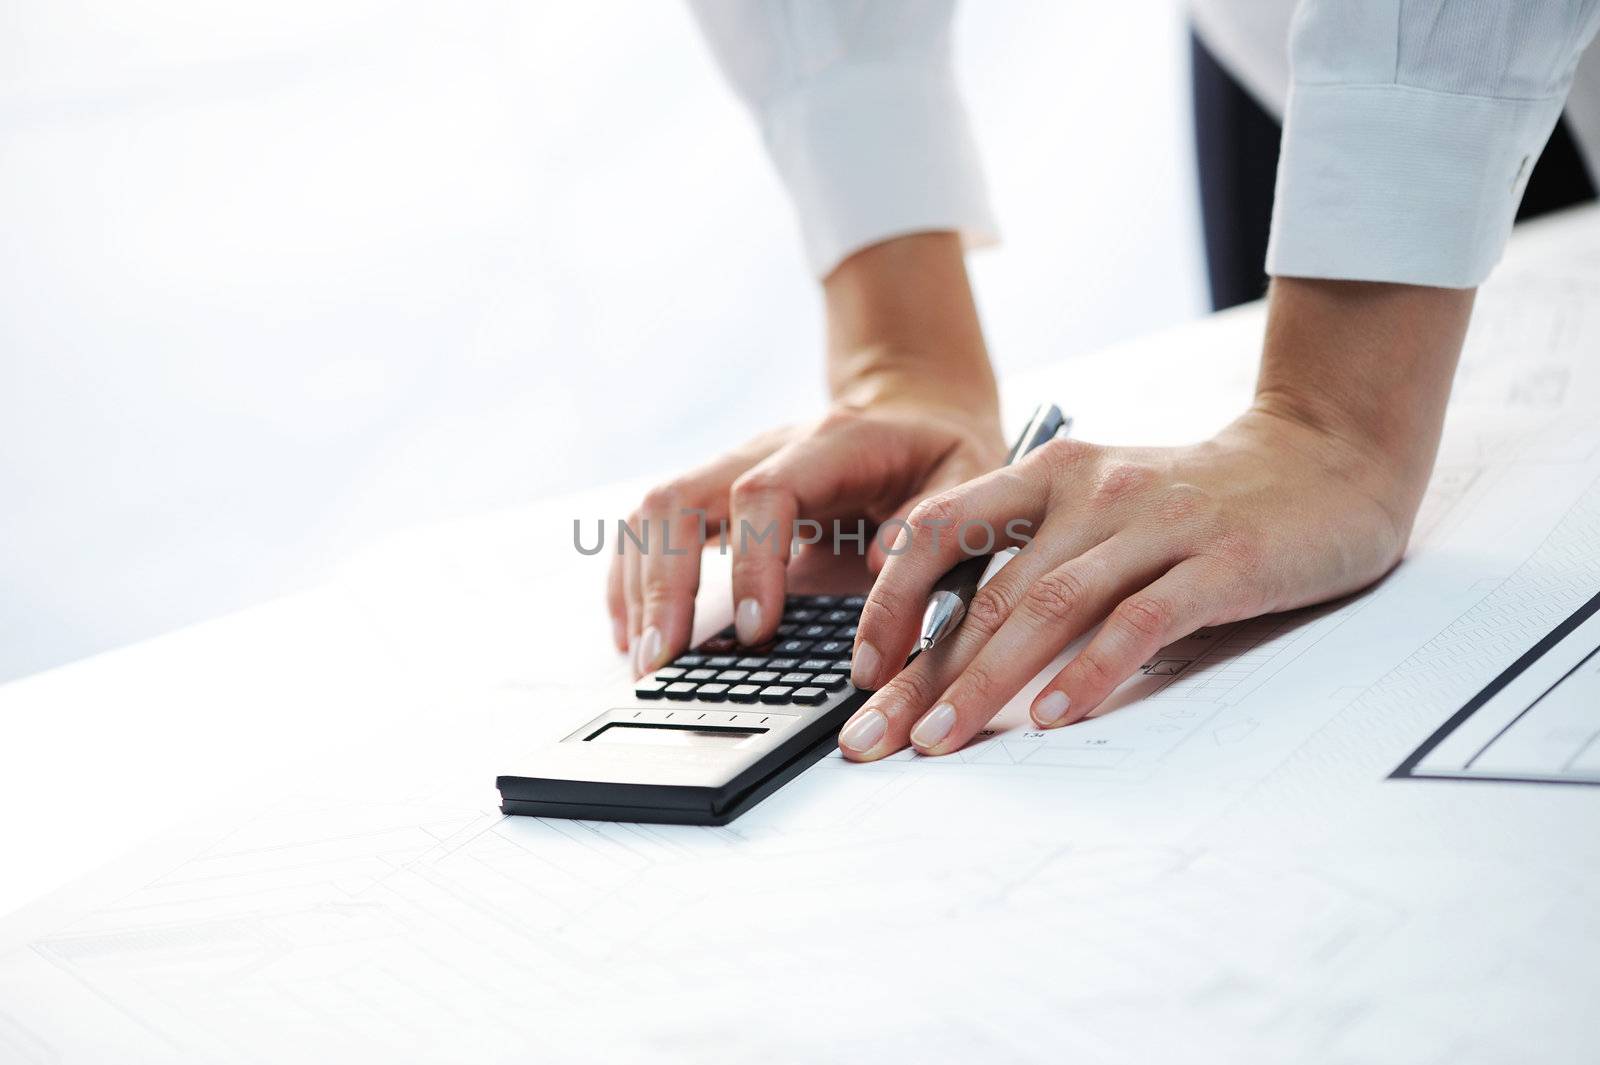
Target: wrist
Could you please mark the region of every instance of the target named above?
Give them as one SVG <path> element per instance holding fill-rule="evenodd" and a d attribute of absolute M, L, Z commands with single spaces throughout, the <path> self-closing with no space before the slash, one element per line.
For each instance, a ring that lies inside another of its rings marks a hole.
<path fill-rule="evenodd" d="M 849 374 L 830 379 L 830 397 L 835 405 L 863 409 L 945 413 L 976 425 L 999 424 L 999 403 L 997 389 L 986 359 L 981 364 L 985 373 L 969 373 L 965 365 L 953 369 L 941 355 L 918 351 L 878 351 L 863 353 Z"/>
<path fill-rule="evenodd" d="M 976 420 L 999 420 L 997 391 L 957 234 L 941 231 L 898 237 L 866 248 L 845 260 L 823 282 L 828 328 L 828 384 L 835 403 L 861 407 L 904 406 L 964 412 Z"/>
<path fill-rule="evenodd" d="M 1283 278 L 1275 279 L 1270 298 L 1267 331 L 1252 413 L 1303 427 L 1381 473 L 1418 499 L 1431 471 L 1455 369 L 1471 311 L 1474 291 L 1392 284 Z"/>

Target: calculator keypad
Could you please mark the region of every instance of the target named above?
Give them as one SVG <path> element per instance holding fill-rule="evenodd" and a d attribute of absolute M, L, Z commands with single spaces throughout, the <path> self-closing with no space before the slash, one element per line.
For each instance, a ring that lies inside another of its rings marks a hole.
<path fill-rule="evenodd" d="M 738 644 L 732 626 L 635 683 L 635 694 L 639 699 L 809 706 L 819 705 L 847 685 L 856 624 L 866 597 L 822 596 L 789 596 L 777 637 L 764 647 L 745 647 Z"/>

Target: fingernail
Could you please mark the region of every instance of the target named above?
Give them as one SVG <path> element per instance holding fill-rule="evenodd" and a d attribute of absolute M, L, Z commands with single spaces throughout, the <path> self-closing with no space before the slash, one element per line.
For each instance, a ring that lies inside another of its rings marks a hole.
<path fill-rule="evenodd" d="M 950 703 L 941 703 L 933 708 L 916 723 L 909 737 L 916 746 L 924 748 L 932 748 L 937 746 L 948 737 L 956 721 L 956 710 Z"/>
<path fill-rule="evenodd" d="M 857 715 L 843 727 L 839 735 L 839 745 L 857 753 L 864 753 L 876 745 L 885 735 L 887 727 L 887 718 L 878 710 L 865 710 Z"/>
<path fill-rule="evenodd" d="M 1052 690 L 1038 700 L 1033 709 L 1033 717 L 1038 724 L 1048 726 L 1057 722 L 1065 715 L 1070 705 L 1070 700 L 1064 692 L 1057 690 Z"/>
<path fill-rule="evenodd" d="M 878 668 L 881 660 L 878 651 L 869 642 L 862 642 L 857 648 L 852 659 L 851 670 L 851 681 L 855 687 L 865 690 L 873 690 L 876 685 Z"/>
<path fill-rule="evenodd" d="M 613 637 L 615 646 L 625 651 L 628 646 L 627 632 L 625 620 L 616 618 L 612 618 L 613 630 Z"/>
<path fill-rule="evenodd" d="M 658 667 L 662 649 L 662 637 L 659 628 L 652 626 L 644 631 L 638 645 L 635 662 L 636 671 L 641 674 L 648 673 Z"/>
<path fill-rule="evenodd" d="M 760 633 L 762 613 L 760 605 L 756 599 L 746 597 L 737 604 L 735 622 L 736 633 L 740 643 L 747 646 L 756 645 Z"/>

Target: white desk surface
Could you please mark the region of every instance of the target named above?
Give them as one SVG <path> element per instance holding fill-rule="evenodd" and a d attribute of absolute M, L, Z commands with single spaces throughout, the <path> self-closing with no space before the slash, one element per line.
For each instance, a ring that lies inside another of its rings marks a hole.
<path fill-rule="evenodd" d="M 1600 787 L 1387 781 L 1386 773 L 1517 652 L 1503 648 L 1460 663 L 1461 680 L 1414 692 L 1376 715 L 1371 694 L 1429 647 L 1419 619 L 1396 619 L 1396 658 L 1311 700 L 1248 719 L 1254 748 L 1175 791 L 1153 794 L 1136 775 L 1105 783 L 940 772 L 902 761 L 879 775 L 824 761 L 825 783 L 775 798 L 707 853 L 702 837 L 653 832 L 634 843 L 696 856 L 642 880 L 604 881 L 605 924 L 539 923 L 532 949 L 574 956 L 573 981 L 676 976 L 675 1007 L 630 1031 L 621 1005 L 545 1019 L 541 1032 L 469 1039 L 483 989 L 425 992 L 463 1031 L 402 1044 L 362 1029 L 343 1050 L 449 1060 L 452 1047 L 511 1058 L 540 1042 L 557 1058 L 598 1046 L 690 1060 L 739 1056 L 1039 1060 L 1131 1060 L 1168 1050 L 1187 1060 L 1407 1061 L 1593 1061 L 1599 1052 Z M 625 513 L 645 480 L 402 536 L 359 559 L 328 586 L 0 687 L 0 796 L 6 851 L 0 913 L 8 913 L 115 859 L 159 852 L 145 841 L 218 803 L 247 810 L 310 794 L 424 800 L 467 793 L 466 812 L 493 810 L 493 777 L 516 750 L 591 714 L 560 687 L 620 675 L 601 598 L 604 560 L 573 551 L 571 521 Z M 1504 441 L 1550 440 L 1550 424 L 1595 422 L 1600 372 L 1600 210 L 1526 228 L 1480 300 L 1421 544 L 1392 581 L 1456 566 L 1469 575 L 1438 616 L 1451 623 L 1521 560 L 1452 554 L 1450 501 L 1478 498 Z M 1062 402 L 1087 440 L 1162 443 L 1201 438 L 1246 402 L 1259 343 L 1261 308 L 1250 306 L 1005 383 L 1013 420 L 1042 396 Z M 19 1014 L 0 997 L 0 1057 L 79 1060 L 83 1046 L 56 1037 L 87 1017 L 66 990 L 40 992 Z M 515 818 L 522 859 L 499 870 L 503 886 L 575 915 L 586 907 L 547 881 L 588 867 L 568 862 L 571 840 Z M 654 929 L 660 954 L 632 960 L 630 920 L 711 917 L 720 882 L 773 892 L 733 901 L 728 932 Z M 0 952 L 83 917 L 73 908 L 86 891 L 59 893 L 0 928 Z M 162 1028 L 166 1059 L 253 1060 L 213 1017 L 202 1033 Z M 808 989 L 758 1024 L 719 1011 L 784 989 L 784 971 Z M 1593 596 L 1600 560 L 1583 557 L 1551 598 Z M 627 902 L 630 882 L 681 894 L 675 908 L 647 914 Z M 712 574 L 703 593 L 702 631 L 725 622 L 724 586 Z M 837 846 L 821 864 L 849 881 L 813 880 L 805 856 Z M 769 979 L 707 961 L 733 950 Z M 992 818 L 989 830 L 968 824 L 976 803 Z M 766 864 L 752 880 L 741 847 Z M 117 1002 L 119 1016 L 163 1006 Z M 1038 859 L 1019 873 L 1019 847 Z"/>

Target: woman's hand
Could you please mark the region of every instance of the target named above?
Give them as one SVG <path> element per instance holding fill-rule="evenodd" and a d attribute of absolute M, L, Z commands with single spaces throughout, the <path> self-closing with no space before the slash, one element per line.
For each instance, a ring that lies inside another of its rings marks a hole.
<path fill-rule="evenodd" d="M 959 749 L 1066 646 L 1098 625 L 1098 632 L 1032 702 L 1032 719 L 1044 729 L 1071 724 L 1089 714 L 1160 648 L 1202 627 L 1323 601 L 1371 584 L 1399 562 L 1433 460 L 1450 380 L 1470 310 L 1472 292 L 1336 282 L 1281 281 L 1276 285 L 1257 400 L 1250 410 L 1205 444 L 1178 448 L 1120 448 L 1057 440 L 1023 461 L 920 504 L 875 584 L 859 625 L 853 674 L 857 687 L 879 689 L 839 734 L 847 758 L 877 759 L 911 744 L 927 755 Z M 989 526 L 1003 548 L 1009 523 L 1033 539 L 980 590 L 956 633 L 896 674 L 916 639 L 924 602 L 938 577 L 964 556 L 957 530 L 970 521 Z"/>
<path fill-rule="evenodd" d="M 754 646 L 771 638 L 780 622 L 791 543 L 798 520 L 818 521 L 831 542 L 835 519 L 849 535 L 863 519 L 869 531 L 888 518 L 903 518 L 918 500 L 991 470 L 1004 459 L 996 391 L 964 269 L 959 238 L 950 232 L 897 237 L 847 258 L 824 282 L 829 338 L 828 378 L 833 404 L 827 416 L 809 426 L 768 432 L 725 456 L 649 492 L 629 521 L 635 531 L 651 530 L 648 551 L 625 540 L 611 567 L 607 598 L 617 647 L 631 653 L 636 674 L 649 673 L 688 646 L 702 561 L 701 535 L 714 542 L 727 521 L 736 629 L 741 643 Z M 867 560 L 875 570 L 883 561 L 882 545 L 872 541 Z M 672 552 L 661 549 L 661 529 L 666 528 Z"/>
<path fill-rule="evenodd" d="M 735 624 L 741 644 L 757 645 L 771 638 L 780 620 L 785 594 L 785 572 L 798 518 L 820 523 L 825 547 L 832 543 L 835 519 L 849 536 L 863 520 L 869 533 L 891 516 L 903 519 L 918 500 L 992 470 L 1004 457 L 997 423 L 978 420 L 959 408 L 920 402 L 894 403 L 885 399 L 868 407 L 838 405 L 814 425 L 771 432 L 715 461 L 650 491 L 628 523 L 636 530 L 650 526 L 649 551 L 623 540 L 624 553 L 613 557 L 608 597 L 619 650 L 632 650 L 637 675 L 655 669 L 688 646 L 702 561 L 701 534 L 714 544 L 726 520 L 728 553 L 731 557 Z M 874 538 L 868 544 L 868 564 L 876 571 L 884 561 L 883 546 Z M 672 553 L 662 550 L 661 529 L 668 528 Z"/>

